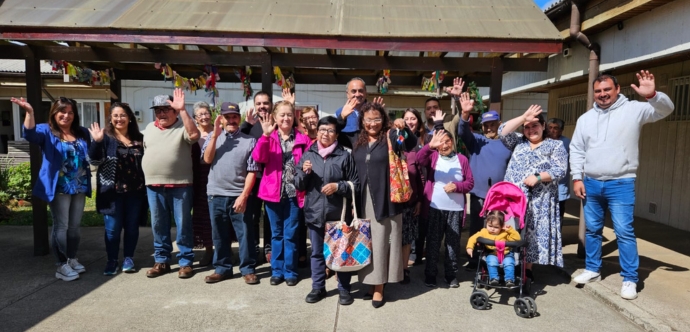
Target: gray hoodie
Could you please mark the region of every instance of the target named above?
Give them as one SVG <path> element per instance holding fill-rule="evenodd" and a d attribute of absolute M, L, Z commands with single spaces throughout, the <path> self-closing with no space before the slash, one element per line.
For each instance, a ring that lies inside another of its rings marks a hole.
<path fill-rule="evenodd" d="M 639 138 L 643 124 L 659 121 L 673 112 L 674 106 L 671 100 L 666 94 L 657 91 L 656 96 L 646 102 L 630 101 L 623 94 L 618 94 L 618 99 L 613 105 L 606 109 L 601 109 L 595 102 L 593 109 L 580 116 L 577 122 L 570 146 L 570 163 L 572 180 L 583 180 L 583 175 L 598 180 L 607 180 L 625 178 L 634 178 L 639 164 Z"/>

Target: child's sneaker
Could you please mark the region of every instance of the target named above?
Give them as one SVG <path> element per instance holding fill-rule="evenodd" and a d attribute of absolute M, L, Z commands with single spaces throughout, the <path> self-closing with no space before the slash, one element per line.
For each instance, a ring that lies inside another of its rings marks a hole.
<path fill-rule="evenodd" d="M 505 286 L 508 287 L 514 287 L 515 285 L 513 280 L 506 280 L 505 282 Z"/>
<path fill-rule="evenodd" d="M 68 259 L 68 263 L 69 265 L 75 272 L 80 273 L 84 273 L 85 271 L 85 267 L 81 264 L 79 263 L 77 258 L 72 258 L 74 259 Z"/>
<path fill-rule="evenodd" d="M 135 268 L 134 263 L 131 257 L 125 257 L 123 263 L 122 267 L 122 271 L 126 273 L 131 273 L 135 272 Z"/>
<path fill-rule="evenodd" d="M 65 264 L 62 264 L 58 267 L 56 272 L 55 277 L 64 281 L 70 281 L 75 280 L 79 278 L 79 274 L 71 268 L 69 264 L 67 263 L 63 263 Z"/>
<path fill-rule="evenodd" d="M 497 279 L 492 279 L 489 281 L 489 285 L 494 286 L 500 285 L 499 284 L 499 280 Z"/>
<path fill-rule="evenodd" d="M 103 275 L 107 276 L 111 276 L 116 274 L 118 269 L 118 265 L 119 265 L 117 261 L 107 261 L 106 266 L 104 270 Z"/>

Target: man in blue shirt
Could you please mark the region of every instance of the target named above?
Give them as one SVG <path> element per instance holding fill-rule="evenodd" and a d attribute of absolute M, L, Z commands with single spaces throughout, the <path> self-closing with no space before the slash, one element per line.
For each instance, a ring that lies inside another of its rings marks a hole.
<path fill-rule="evenodd" d="M 547 136 L 552 139 L 562 141 L 567 152 L 569 153 L 570 139 L 562 135 L 565 123 L 562 119 L 552 118 L 547 121 Z M 570 170 L 568 169 L 567 175 L 560 180 L 558 184 L 561 228 L 563 224 L 563 219 L 565 212 L 565 203 L 570 197 L 570 188 L 569 186 L 570 182 L 569 177 Z"/>
<path fill-rule="evenodd" d="M 343 120 L 346 124 L 338 138 L 338 143 L 349 148 L 351 144 L 350 138 L 354 136 L 359 130 L 359 109 L 366 101 L 367 95 L 366 86 L 364 80 L 358 77 L 354 77 L 347 84 L 346 95 L 347 93 L 347 101 L 345 105 L 337 110 L 336 111 L 336 117 Z"/>

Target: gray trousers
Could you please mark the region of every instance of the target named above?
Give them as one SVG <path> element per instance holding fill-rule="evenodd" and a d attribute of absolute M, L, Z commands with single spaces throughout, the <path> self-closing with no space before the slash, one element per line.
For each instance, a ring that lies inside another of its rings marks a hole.
<path fill-rule="evenodd" d="M 56 194 L 53 200 L 49 204 L 53 220 L 52 233 L 51 238 L 53 251 L 59 263 L 64 264 L 69 259 L 75 259 L 80 240 L 80 223 L 83 215 L 85 203 L 85 193 L 71 195 L 69 194 Z"/>

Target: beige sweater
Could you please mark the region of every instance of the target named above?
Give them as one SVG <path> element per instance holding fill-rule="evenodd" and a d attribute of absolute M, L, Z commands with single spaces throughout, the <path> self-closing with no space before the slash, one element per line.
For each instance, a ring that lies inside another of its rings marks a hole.
<path fill-rule="evenodd" d="M 144 146 L 145 150 L 142 162 L 142 167 L 145 177 L 146 185 L 175 184 L 193 184 L 193 179 L 191 147 L 196 141 L 192 141 L 185 129 L 182 120 L 178 119 L 178 121 L 170 127 L 162 130 L 155 126 L 154 122 L 148 124 L 144 132 Z"/>

